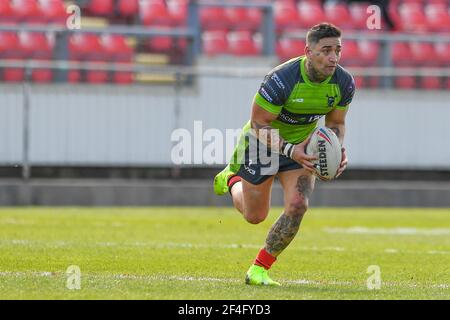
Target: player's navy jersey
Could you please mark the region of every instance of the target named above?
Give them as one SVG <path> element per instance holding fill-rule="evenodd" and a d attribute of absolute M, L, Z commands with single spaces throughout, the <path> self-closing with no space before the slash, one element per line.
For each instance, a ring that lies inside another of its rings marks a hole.
<path fill-rule="evenodd" d="M 289 142 L 294 143 L 298 143 L 306 139 L 316 126 L 319 119 L 334 109 L 346 110 L 352 100 L 355 90 L 355 85 L 354 80 L 350 73 L 342 67 L 338 65 L 334 73 L 321 83 L 314 83 L 309 80 L 306 74 L 305 67 L 305 57 L 301 56 L 290 60 L 274 68 L 265 78 L 260 88 L 255 97 L 255 101 L 260 107 L 274 114 L 278 115 L 277 119 L 271 123 L 271 127 L 279 129 L 280 135 Z"/>

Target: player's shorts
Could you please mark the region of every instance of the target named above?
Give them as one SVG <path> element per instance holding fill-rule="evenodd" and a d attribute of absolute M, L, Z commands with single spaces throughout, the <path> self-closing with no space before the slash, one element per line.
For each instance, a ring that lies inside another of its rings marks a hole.
<path fill-rule="evenodd" d="M 262 183 L 279 172 L 282 172 L 292 170 L 301 169 L 302 165 L 295 161 L 281 154 L 277 153 L 266 152 L 266 149 L 260 152 L 258 151 L 260 150 L 256 145 L 260 146 L 262 144 L 257 144 L 256 138 L 249 137 L 247 141 L 248 142 L 245 148 L 244 159 L 241 158 L 241 163 L 237 175 L 244 179 L 246 181 L 252 184 L 257 185 Z"/>

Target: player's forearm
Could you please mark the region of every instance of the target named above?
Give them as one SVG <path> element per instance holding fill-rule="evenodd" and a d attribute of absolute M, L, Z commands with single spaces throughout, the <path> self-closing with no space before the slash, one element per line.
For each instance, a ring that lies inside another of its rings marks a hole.
<path fill-rule="evenodd" d="M 264 144 L 271 147 L 272 150 L 279 153 L 281 152 L 281 148 L 286 141 L 280 137 L 278 133 L 278 130 L 271 127 L 270 122 L 259 120 L 251 119 L 251 128 L 253 129 L 258 140 Z"/>
<path fill-rule="evenodd" d="M 342 145 L 343 145 L 345 133 L 345 123 L 327 123 L 326 126 L 331 129 L 335 133 L 339 140 L 341 144 Z"/>

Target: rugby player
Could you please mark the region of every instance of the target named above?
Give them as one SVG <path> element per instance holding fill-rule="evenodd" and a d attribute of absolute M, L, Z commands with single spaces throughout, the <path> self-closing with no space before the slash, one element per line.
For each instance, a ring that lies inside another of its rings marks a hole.
<path fill-rule="evenodd" d="M 297 234 L 302 219 L 308 208 L 308 203 L 315 184 L 314 166 L 311 161 L 318 158 L 314 155 L 306 155 L 305 150 L 310 135 L 315 128 L 319 119 L 325 115 L 325 125 L 334 131 L 343 145 L 345 130 L 345 117 L 355 91 L 355 84 L 352 75 L 338 64 L 341 54 L 341 30 L 330 23 L 321 23 L 311 28 L 307 34 L 304 55 L 292 59 L 276 67 L 266 76 L 254 98 L 250 120 L 245 126 L 230 162 L 214 179 L 214 190 L 219 196 L 230 192 L 234 206 L 250 224 L 258 224 L 266 219 L 270 208 L 271 188 L 276 175 L 279 179 L 284 193 L 284 211 L 269 231 L 264 245 L 246 274 L 245 283 L 252 285 L 281 285 L 269 277 L 268 270 Z M 263 165 L 258 157 L 255 161 L 249 158 L 250 139 L 243 137 L 256 136 L 255 140 L 271 148 L 270 152 L 275 152 L 279 161 L 276 170 L 268 174 L 262 174 Z M 342 147 L 342 159 L 337 177 L 345 170 L 347 163 L 346 151 Z M 275 141 L 265 140 L 261 136 L 267 137 L 270 131 L 280 134 Z"/>

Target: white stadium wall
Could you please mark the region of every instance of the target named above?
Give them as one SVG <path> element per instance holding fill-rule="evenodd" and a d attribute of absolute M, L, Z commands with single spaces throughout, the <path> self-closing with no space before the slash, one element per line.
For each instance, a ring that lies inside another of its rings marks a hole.
<path fill-rule="evenodd" d="M 29 92 L 29 158 L 31 165 L 72 165 L 91 166 L 95 165 L 156 166 L 172 166 L 171 153 L 172 148 L 171 133 L 177 128 L 187 128 L 193 135 L 194 121 L 202 121 L 203 133 L 206 129 L 217 128 L 223 132 L 227 129 L 238 129 L 249 119 L 251 103 L 262 77 L 243 77 L 239 78 L 206 76 L 198 79 L 195 86 L 188 88 L 184 87 L 177 95 L 174 86 L 129 86 L 47 85 L 31 86 Z M 355 97 L 348 115 L 346 141 L 351 168 L 401 168 L 450 169 L 450 93 L 443 91 L 377 91 L 359 90 Z M 23 112 L 26 101 L 23 85 L 2 85 L 0 89 L 1 102 L 0 107 L 0 165 L 21 164 L 23 156 Z"/>

